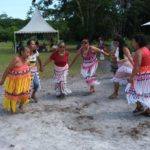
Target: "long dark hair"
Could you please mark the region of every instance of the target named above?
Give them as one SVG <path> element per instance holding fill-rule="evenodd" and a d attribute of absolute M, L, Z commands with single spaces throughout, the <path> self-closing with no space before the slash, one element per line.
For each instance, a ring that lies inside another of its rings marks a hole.
<path fill-rule="evenodd" d="M 124 59 L 124 54 L 123 49 L 126 45 L 127 46 L 125 42 L 121 36 L 118 36 L 114 38 L 114 42 L 115 41 L 119 42 L 119 57 L 120 59 Z"/>

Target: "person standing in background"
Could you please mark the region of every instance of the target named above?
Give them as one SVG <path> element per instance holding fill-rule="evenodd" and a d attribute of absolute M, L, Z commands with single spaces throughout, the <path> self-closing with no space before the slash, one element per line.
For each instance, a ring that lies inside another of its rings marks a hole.
<path fill-rule="evenodd" d="M 118 48 L 119 47 L 115 47 L 113 40 L 110 44 L 110 55 L 111 69 L 111 73 L 112 71 L 114 76 L 118 68 L 117 58 L 116 58 L 115 54 Z"/>
<path fill-rule="evenodd" d="M 105 47 L 104 46 L 104 42 L 101 36 L 100 38 L 99 36 L 98 41 L 98 48 L 104 51 Z M 105 58 L 104 54 L 100 53 L 99 54 L 99 60 L 103 62 L 101 63 L 104 63 Z"/>
<path fill-rule="evenodd" d="M 30 50 L 30 55 L 28 60 L 30 65 L 32 76 L 32 88 L 33 88 L 32 92 L 31 97 L 33 100 L 33 102 L 37 103 L 38 101 L 36 95 L 36 93 L 41 86 L 40 83 L 38 72 L 37 65 L 37 61 L 39 64 L 40 69 L 41 73 L 43 71 L 41 57 L 40 59 L 39 52 L 38 53 L 37 48 L 36 41 L 31 39 L 32 40 L 27 41 L 27 45 Z"/>

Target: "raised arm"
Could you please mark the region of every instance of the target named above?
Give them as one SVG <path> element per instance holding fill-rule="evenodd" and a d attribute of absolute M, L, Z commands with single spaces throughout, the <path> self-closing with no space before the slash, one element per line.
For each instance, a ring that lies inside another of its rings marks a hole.
<path fill-rule="evenodd" d="M 69 69 L 71 67 L 80 55 L 80 50 L 79 50 L 72 60 L 70 64 L 69 65 Z"/>
<path fill-rule="evenodd" d="M 107 56 L 111 55 L 110 54 L 94 46 L 92 46 L 93 53 L 94 51 L 95 53 L 99 52 Z"/>
<path fill-rule="evenodd" d="M 9 72 L 14 68 L 17 63 L 18 61 L 19 63 L 19 58 L 17 57 L 15 57 L 10 63 L 6 69 L 5 70 L 2 76 L 0 83 L 0 85 L 3 85 L 6 78 Z"/>

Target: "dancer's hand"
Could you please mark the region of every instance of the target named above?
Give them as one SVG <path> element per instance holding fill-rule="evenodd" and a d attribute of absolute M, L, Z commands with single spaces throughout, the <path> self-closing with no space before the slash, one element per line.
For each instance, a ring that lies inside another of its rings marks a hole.
<path fill-rule="evenodd" d="M 110 54 L 106 52 L 102 49 L 100 49 L 100 53 L 101 53 L 107 56 L 110 56 Z"/>
<path fill-rule="evenodd" d="M 113 61 L 117 61 L 117 59 L 115 55 L 114 54 L 110 54 L 110 59 Z"/>
<path fill-rule="evenodd" d="M 70 63 L 69 65 L 69 69 L 70 69 L 72 65 Z"/>
<path fill-rule="evenodd" d="M 110 56 L 110 54 L 106 52 L 105 51 L 106 55 L 106 56 Z"/>
<path fill-rule="evenodd" d="M 4 81 L 2 79 L 0 82 L 0 85 L 3 85 L 4 83 Z"/>
<path fill-rule="evenodd" d="M 40 67 L 40 72 L 43 72 L 44 70 L 43 66 Z"/>
<path fill-rule="evenodd" d="M 127 81 L 133 85 L 134 81 L 134 77 L 129 77 L 131 78 Z"/>

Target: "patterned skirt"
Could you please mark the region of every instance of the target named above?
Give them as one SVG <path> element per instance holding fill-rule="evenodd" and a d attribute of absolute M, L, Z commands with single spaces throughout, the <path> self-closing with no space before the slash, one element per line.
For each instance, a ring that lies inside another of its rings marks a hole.
<path fill-rule="evenodd" d="M 129 77 L 130 78 L 133 68 L 132 64 L 127 60 L 123 62 L 118 64 L 118 68 L 114 76 L 111 80 L 114 82 L 118 82 L 120 86 L 121 85 L 125 84 L 125 86 L 128 82 Z"/>
<path fill-rule="evenodd" d="M 5 109 L 9 111 L 16 112 L 16 105 L 18 102 L 22 102 L 20 103 L 25 104 L 29 102 L 30 94 L 31 76 L 30 70 L 28 66 L 25 65 L 25 66 L 20 67 L 10 72 L 6 78 L 5 81 L 4 85 L 5 89 L 5 95 L 3 104 L 4 108 Z"/>
<path fill-rule="evenodd" d="M 96 61 L 89 63 L 83 63 L 81 66 L 81 74 L 85 80 L 88 86 L 92 86 L 100 84 L 101 83 L 97 81 L 96 78 L 96 71 L 98 66 L 98 62 L 96 59 Z"/>
<path fill-rule="evenodd" d="M 67 83 L 68 69 L 68 65 L 67 63 L 64 67 L 60 67 L 55 65 L 54 68 L 54 76 L 55 90 L 57 96 L 61 94 L 63 94 L 68 95 L 72 93 L 72 91 L 67 87 Z"/>
<path fill-rule="evenodd" d="M 150 108 L 150 66 L 144 66 L 146 67 L 141 67 L 139 71 L 135 77 L 134 81 L 134 85 L 128 84 L 125 91 L 126 92 L 126 96 L 128 101 L 128 104 L 135 104 L 136 102 L 140 102 L 144 107 L 145 109 Z"/>

